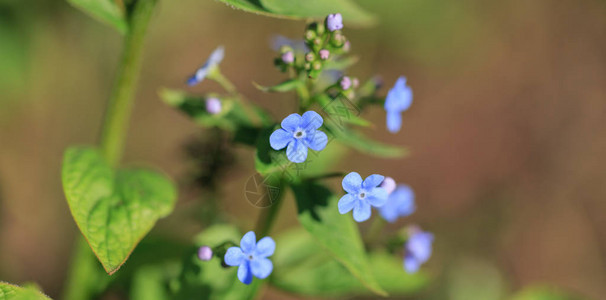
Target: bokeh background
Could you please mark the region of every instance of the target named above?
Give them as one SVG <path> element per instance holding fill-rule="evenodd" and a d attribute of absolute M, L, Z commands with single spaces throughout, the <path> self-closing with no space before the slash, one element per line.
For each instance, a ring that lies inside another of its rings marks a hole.
<path fill-rule="evenodd" d="M 385 132 L 384 113 L 379 107 L 364 113 L 377 126 L 366 132 L 381 140 L 410 147 L 412 155 L 396 162 L 350 152 L 341 167 L 367 174 L 378 171 L 410 185 L 416 190 L 418 210 L 414 215 L 389 228 L 393 230 L 414 222 L 436 233 L 435 254 L 426 268 L 436 279 L 417 299 L 501 299 L 528 284 L 552 284 L 592 299 L 606 299 L 606 2 L 595 0 L 521 0 L 499 1 L 465 0 L 366 0 L 357 2 L 378 16 L 379 23 L 370 29 L 346 27 L 345 32 L 361 61 L 350 73 L 364 79 L 379 73 L 389 87 L 399 75 L 406 75 L 415 95 L 413 107 L 405 113 L 402 132 L 394 136 Z M 95 144 L 120 53 L 120 35 L 60 0 L 0 0 L 0 280 L 19 283 L 35 280 L 48 295 L 57 297 L 61 292 L 77 232 L 61 190 L 60 167 L 63 150 L 70 144 Z M 269 18 L 236 11 L 217 1 L 186 0 L 161 2 L 146 42 L 144 64 L 129 134 L 124 164 L 144 162 L 159 166 L 180 183 L 181 195 L 175 213 L 160 222 L 154 232 L 166 232 L 186 241 L 202 228 L 197 222 L 180 222 L 191 206 L 208 198 L 188 186 L 192 165 L 183 147 L 205 132 L 188 119 L 161 102 L 157 93 L 161 87 L 184 88 L 184 80 L 217 45 L 224 45 L 227 53 L 221 69 L 249 99 L 270 110 L 277 119 L 292 111 L 292 96 L 262 94 L 250 82 L 269 84 L 279 82 L 284 76 L 271 65 L 274 54 L 268 43 L 275 34 L 299 38 L 305 22 Z M 235 214 L 234 220 L 245 228 L 254 226 L 254 215 L 260 213 L 243 198 L 245 182 L 254 172 L 250 150 L 237 149 L 234 165 L 221 180 L 222 208 Z M 294 206 L 288 202 L 274 232 L 293 226 Z M 190 90 L 199 93 L 219 90 L 215 83 L 206 82 Z M 282 300 L 290 296 L 274 290 L 267 296 Z"/>

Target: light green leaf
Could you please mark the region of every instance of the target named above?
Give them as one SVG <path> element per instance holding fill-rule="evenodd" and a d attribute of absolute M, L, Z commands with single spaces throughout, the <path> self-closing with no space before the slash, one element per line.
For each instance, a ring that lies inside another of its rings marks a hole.
<path fill-rule="evenodd" d="M 130 299 L 135 300 L 166 300 L 171 299 L 168 295 L 168 293 L 164 285 L 164 276 L 165 272 L 161 266 L 150 265 L 148 266 L 143 266 L 135 273 L 130 293 Z"/>
<path fill-rule="evenodd" d="M 370 127 L 373 123 L 359 116 L 360 110 L 352 101 L 341 95 L 333 99 L 325 94 L 320 94 L 315 99 L 322 107 L 322 111 L 326 116 L 327 127 L 338 128 L 343 127 L 348 124 L 366 127 Z"/>
<path fill-rule="evenodd" d="M 111 26 L 123 34 L 125 33 L 128 27 L 126 19 L 126 15 L 124 6 L 121 1 L 111 0 L 68 0 L 69 3 L 85 12 L 94 18 Z"/>
<path fill-rule="evenodd" d="M 92 148 L 80 147 L 72 147 L 67 150 L 64 157 L 62 173 L 63 186 L 69 207 L 77 225 L 106 271 L 111 275 L 123 264 L 137 244 L 151 229 L 157 220 L 169 214 L 173 209 L 176 198 L 176 191 L 171 181 L 165 176 L 159 173 L 143 169 L 123 169 L 115 171 L 107 164 L 98 151 Z"/>
<path fill-rule="evenodd" d="M 22 287 L 0 281 L 0 299 L 5 300 L 49 300 L 51 299 L 39 291 L 33 286 L 27 287 Z"/>
<path fill-rule="evenodd" d="M 525 288 L 509 299 L 514 300 L 581 300 L 586 298 L 580 296 L 574 295 L 567 293 L 562 289 L 556 287 L 545 285 L 533 285 Z"/>
<path fill-rule="evenodd" d="M 264 8 L 257 4 L 252 1 L 246 0 L 220 0 L 218 1 L 222 2 L 235 9 L 237 9 L 252 13 L 263 15 L 276 17 L 280 17 L 279 15 L 275 15 L 268 11 Z"/>
<path fill-rule="evenodd" d="M 303 83 L 300 80 L 296 79 L 290 79 L 276 85 L 268 87 L 263 86 L 253 82 L 253 85 L 258 89 L 265 92 L 286 92 L 294 90 Z"/>
<path fill-rule="evenodd" d="M 295 17 L 324 19 L 328 14 L 335 13 L 342 13 L 345 26 L 352 24 L 362 26 L 369 26 L 374 25 L 376 21 L 374 17 L 350 0 L 333 0 L 329 1 L 323 0 L 260 0 L 263 7 L 267 10 L 279 15 Z"/>
<path fill-rule="evenodd" d="M 276 250 L 274 257 L 275 272 L 271 279 L 272 285 L 289 292 L 313 296 L 331 297 L 351 295 L 366 295 L 371 292 L 362 286 L 356 278 L 341 264 L 336 261 L 325 252 L 317 251 L 317 245 L 309 233 L 300 229 L 294 229 L 278 237 L 276 241 L 279 246 Z M 404 271 L 401 258 L 381 252 L 369 253 L 370 265 L 373 274 L 381 286 L 391 295 L 410 295 L 419 291 L 429 283 L 428 277 L 422 273 L 409 274 Z"/>
<path fill-rule="evenodd" d="M 379 295 L 384 296 L 388 294 L 379 285 L 373 276 L 363 244 L 357 227 L 351 216 L 339 214 L 337 206 L 338 199 L 328 188 L 313 182 L 306 181 L 300 184 L 293 184 L 292 188 L 297 202 L 299 222 L 315 239 L 325 249 L 368 289 Z"/>
<path fill-rule="evenodd" d="M 330 131 L 335 137 L 338 142 L 351 147 L 363 153 L 364 153 L 380 157 L 401 157 L 406 156 L 409 152 L 407 148 L 385 144 L 368 138 L 356 132 L 343 127 L 341 127 L 333 123 L 327 123 L 326 125 L 330 130 Z"/>

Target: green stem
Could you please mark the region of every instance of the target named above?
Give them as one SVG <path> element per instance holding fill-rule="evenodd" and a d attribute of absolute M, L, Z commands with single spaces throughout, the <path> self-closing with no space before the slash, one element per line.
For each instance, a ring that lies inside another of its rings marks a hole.
<path fill-rule="evenodd" d="M 157 0 L 138 0 L 130 18 L 129 29 L 125 37 L 123 51 L 118 74 L 114 86 L 106 113 L 102 131 L 101 144 L 102 152 L 109 164 L 113 166 L 118 165 L 124 149 L 124 144 L 133 104 L 137 81 L 140 73 L 145 33 L 155 5 Z"/>
<path fill-rule="evenodd" d="M 277 200 L 270 207 L 263 210 L 259 216 L 257 223 L 255 232 L 257 233 L 259 238 L 266 236 L 270 231 L 278 214 L 278 212 L 281 206 L 285 185 L 280 183 L 280 193 Z"/>
<path fill-rule="evenodd" d="M 141 67 L 143 43 L 147 27 L 157 0 L 138 0 L 129 18 L 129 29 L 124 38 L 124 47 L 118 73 L 109 102 L 104 121 L 101 136 L 101 144 L 102 154 L 110 165 L 117 166 L 122 156 L 127 129 L 133 105 L 133 100 Z M 84 237 L 79 234 L 74 251 L 69 274 L 65 282 L 64 299 L 71 300 L 89 299 L 104 289 L 110 280 L 97 261 Z"/>
<path fill-rule="evenodd" d="M 385 220 L 383 218 L 379 217 L 375 217 L 366 235 L 366 240 L 367 244 L 372 246 L 373 244 L 377 243 L 377 242 L 381 236 L 382 231 L 386 224 L 387 224 Z"/>

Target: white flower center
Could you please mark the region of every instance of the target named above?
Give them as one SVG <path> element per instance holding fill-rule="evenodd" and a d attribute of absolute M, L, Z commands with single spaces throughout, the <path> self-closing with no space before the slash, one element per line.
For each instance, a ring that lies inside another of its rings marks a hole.
<path fill-rule="evenodd" d="M 294 135 L 293 133 L 294 138 L 300 139 L 305 137 L 306 135 L 305 131 L 301 129 L 297 129 L 296 131 L 295 129 Z"/>

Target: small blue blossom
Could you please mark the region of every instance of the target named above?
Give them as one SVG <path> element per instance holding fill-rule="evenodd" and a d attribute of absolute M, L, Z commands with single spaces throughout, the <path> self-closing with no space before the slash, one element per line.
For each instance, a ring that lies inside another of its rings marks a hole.
<path fill-rule="evenodd" d="M 193 86 L 203 81 L 210 71 L 215 67 L 223 60 L 224 56 L 224 50 L 223 46 L 219 46 L 213 51 L 206 62 L 186 81 L 189 86 Z"/>
<path fill-rule="evenodd" d="M 405 185 L 399 185 L 389 194 L 387 202 L 383 206 L 379 208 L 379 212 L 383 218 L 387 221 L 392 223 L 396 221 L 399 217 L 405 217 L 411 215 L 415 211 L 414 196 L 414 192 L 409 186 Z"/>
<path fill-rule="evenodd" d="M 273 149 L 278 150 L 285 148 L 287 157 L 291 162 L 297 163 L 301 163 L 306 160 L 308 152 L 307 148 L 317 151 L 321 151 L 326 147 L 328 140 L 327 136 L 324 132 L 317 130 L 323 123 L 322 117 L 317 113 L 313 111 L 308 111 L 301 115 L 294 113 L 286 117 L 281 123 L 281 128 L 273 132 L 270 137 L 270 145 Z"/>
<path fill-rule="evenodd" d="M 331 14 L 327 16 L 326 21 L 326 25 L 329 31 L 333 32 L 334 31 L 339 30 L 343 28 L 342 17 L 340 13 L 335 13 L 337 14 Z"/>
<path fill-rule="evenodd" d="M 376 207 L 381 207 L 386 203 L 388 195 L 384 188 L 378 187 L 384 179 L 384 176 L 376 174 L 370 175 L 363 182 L 360 175 L 356 172 L 352 172 L 345 176 L 342 182 L 343 189 L 347 192 L 338 202 L 338 208 L 340 213 L 343 214 L 347 213 L 353 209 L 353 216 L 355 221 L 362 222 L 370 218 L 371 214 L 371 206 Z"/>
<path fill-rule="evenodd" d="M 240 281 L 245 284 L 250 284 L 254 276 L 260 279 L 265 279 L 270 275 L 273 269 L 273 263 L 267 257 L 273 255 L 275 248 L 275 241 L 270 237 L 265 237 L 257 242 L 255 233 L 250 231 L 244 235 L 240 242 L 240 247 L 230 247 L 227 251 L 224 258 L 225 263 L 230 266 L 239 266 L 237 276 Z"/>
<path fill-rule="evenodd" d="M 409 86 L 406 85 L 406 78 L 401 75 L 396 82 L 393 88 L 389 90 L 385 102 L 384 107 L 387 113 L 386 120 L 387 128 L 391 133 L 395 133 L 400 130 L 402 121 L 401 117 L 401 113 L 409 108 L 412 102 L 413 97 L 412 90 Z"/>
<path fill-rule="evenodd" d="M 421 230 L 417 228 L 413 228 L 407 241 L 405 245 L 405 253 L 403 265 L 405 270 L 409 273 L 414 273 L 418 271 L 421 265 L 427 261 L 430 257 L 432 253 L 432 245 L 434 238 L 433 234 Z"/>

